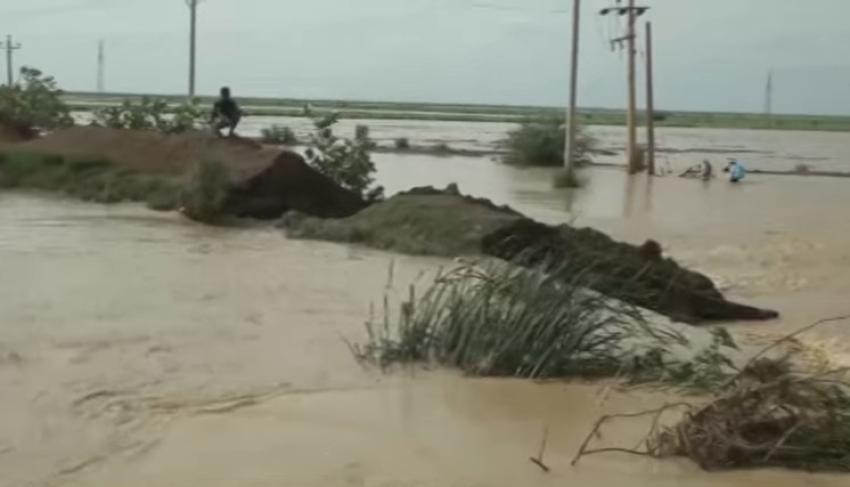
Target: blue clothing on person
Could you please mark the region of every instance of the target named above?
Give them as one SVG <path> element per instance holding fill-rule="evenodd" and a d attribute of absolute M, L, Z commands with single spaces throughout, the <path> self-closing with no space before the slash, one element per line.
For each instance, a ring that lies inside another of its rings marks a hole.
<path fill-rule="evenodd" d="M 742 164 L 737 161 L 733 161 L 730 165 L 729 169 L 731 182 L 737 182 L 743 179 L 746 175 L 746 170 Z"/>

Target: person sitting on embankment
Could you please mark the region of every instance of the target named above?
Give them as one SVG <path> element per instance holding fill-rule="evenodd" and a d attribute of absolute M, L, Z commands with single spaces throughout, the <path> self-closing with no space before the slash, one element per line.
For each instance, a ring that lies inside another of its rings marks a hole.
<path fill-rule="evenodd" d="M 229 129 L 228 137 L 235 137 L 235 130 L 241 120 L 242 112 L 235 100 L 231 96 L 231 89 L 224 86 L 221 90 L 221 95 L 214 105 L 211 117 L 211 122 L 213 129 L 219 137 L 222 137 L 221 130 L 225 128 Z"/>

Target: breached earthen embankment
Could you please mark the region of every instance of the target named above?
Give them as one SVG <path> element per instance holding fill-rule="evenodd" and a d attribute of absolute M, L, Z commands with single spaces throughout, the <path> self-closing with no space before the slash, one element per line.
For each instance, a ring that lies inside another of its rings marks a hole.
<path fill-rule="evenodd" d="M 310 167 L 298 153 L 275 150 L 244 139 L 217 139 L 199 133 L 175 135 L 91 127 L 78 127 L 55 132 L 45 138 L 14 144 L 14 150 L 70 157 L 93 157 L 107 160 L 118 168 L 141 173 L 180 176 L 200 160 L 213 159 L 223 164 L 228 174 L 226 201 L 221 211 L 231 216 L 273 219 L 287 214 L 284 223 L 290 236 L 360 244 L 405 253 L 445 256 L 486 255 L 528 266 L 544 265 L 554 269 L 557 263 L 569 259 L 587 261 L 594 276 L 592 288 L 607 294 L 617 288 L 617 296 L 678 321 L 693 323 L 735 320 L 762 320 L 778 317 L 777 313 L 727 301 L 708 276 L 681 267 L 675 260 L 663 256 L 660 244 L 650 240 L 640 247 L 615 241 L 601 232 L 564 225 L 549 226 L 532 220 L 510 208 L 460 194 L 456 187 L 445 190 L 418 188 L 369 206 L 360 196 L 337 185 L 334 181 Z"/>
<path fill-rule="evenodd" d="M 711 321 L 764 320 L 778 317 L 778 313 L 728 301 L 708 277 L 680 266 L 675 260 L 663 256 L 661 245 L 651 240 L 640 246 L 615 241 L 602 232 L 587 228 L 575 228 L 568 225 L 550 226 L 534 221 L 507 207 L 498 206 L 487 200 L 463 196 L 454 187 L 442 191 L 431 188 L 417 188 L 371 206 L 346 219 L 326 220 L 295 214 L 286 217 L 282 222 L 291 237 L 356 243 L 386 250 L 451 257 L 459 255 L 486 255 L 528 266 L 545 266 L 555 272 L 566 259 L 585 261 L 592 278 L 585 281 L 602 294 L 615 293 L 620 298 L 678 321 L 695 324 Z"/>

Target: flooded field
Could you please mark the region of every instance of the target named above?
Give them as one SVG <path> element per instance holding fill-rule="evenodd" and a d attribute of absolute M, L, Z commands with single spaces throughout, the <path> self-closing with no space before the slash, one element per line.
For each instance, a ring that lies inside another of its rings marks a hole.
<path fill-rule="evenodd" d="M 0 401 L 0 486 L 280 486 L 542 486 L 563 484 L 661 486 L 846 485 L 847 477 L 797 474 L 776 471 L 706 474 L 687 462 L 662 462 L 618 456 L 592 457 L 574 469 L 568 463 L 598 414 L 661 405 L 670 397 L 646 391 L 604 394 L 603 385 L 474 380 L 439 371 L 384 375 L 357 367 L 341 338 L 361 338 L 371 303 L 449 262 L 439 259 L 415 258 L 332 244 L 287 240 L 280 231 L 264 227 L 235 229 L 202 227 L 172 214 L 156 214 L 133 205 L 95 206 L 41 195 L 0 192 L 0 331 L 0 386 L 5 392 Z M 657 238 L 671 255 L 717 279 L 730 295 L 782 311 L 781 321 L 734 327 L 737 337 L 759 344 L 823 317 L 849 312 L 850 266 L 850 187 L 845 179 L 753 177 L 734 187 L 719 179 L 708 184 L 675 178 L 631 179 L 615 169 L 587 170 L 588 187 L 573 193 L 550 189 L 551 170 L 517 170 L 481 158 L 384 155 L 376 156 L 380 181 L 390 193 L 418 185 L 458 183 L 462 191 L 512 205 L 540 221 L 594 226 L 631 242 Z M 661 134 L 664 145 L 714 154 L 741 150 L 743 160 L 793 168 L 799 157 L 820 157 L 815 167 L 846 169 L 842 157 L 850 141 L 844 134 L 796 134 L 669 129 Z M 368 122 L 379 141 L 400 137 L 488 148 L 511 127 L 498 124 Z M 850 364 L 847 322 L 820 328 L 806 341 L 836 362 Z M 530 463 L 545 427 L 549 427 L 548 476 Z M 625 423 L 613 427 L 627 445 L 643 431 Z M 701 152 L 676 153 L 677 160 L 702 159 Z M 600 139 L 620 137 L 615 129 L 605 130 Z"/>
<path fill-rule="evenodd" d="M 850 171 L 850 159 L 847 155 L 850 144 L 850 132 L 773 131 L 762 130 L 688 128 L 659 128 L 656 137 L 659 148 L 658 165 L 678 172 L 707 158 L 717 166 L 723 166 L 729 157 L 737 157 L 751 169 L 774 170 L 791 170 L 804 163 L 812 170 L 831 171 Z M 370 127 L 370 135 L 381 145 L 391 147 L 397 138 L 408 138 L 413 146 L 430 146 L 445 144 L 454 149 L 497 152 L 508 131 L 518 127 L 514 124 L 483 122 L 479 123 L 432 121 L 360 120 L 343 118 L 334 130 L 353 135 L 356 125 L 362 124 Z M 625 127 L 593 126 L 587 131 L 598 140 L 598 148 L 613 151 L 615 155 L 596 155 L 593 160 L 601 163 L 624 164 L 625 150 L 622 142 L 626 137 Z M 302 138 L 312 130 L 312 122 L 307 118 L 258 116 L 244 118 L 239 131 L 244 136 L 259 137 L 262 129 L 275 124 L 291 127 Z M 91 120 L 91 114 L 79 113 L 75 115 L 79 122 L 86 123 Z M 645 135 L 640 133 L 640 141 Z"/>

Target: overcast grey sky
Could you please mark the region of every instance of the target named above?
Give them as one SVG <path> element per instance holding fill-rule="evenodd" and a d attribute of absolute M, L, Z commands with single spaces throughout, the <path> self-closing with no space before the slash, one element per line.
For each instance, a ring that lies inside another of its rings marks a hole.
<path fill-rule="evenodd" d="M 230 84 L 237 94 L 309 98 L 561 105 L 566 101 L 571 0 L 206 0 L 199 9 L 199 92 L 214 93 L 221 84 Z M 657 96 L 660 108 L 727 111 L 761 111 L 763 102 L 767 69 L 776 69 L 775 109 L 782 112 L 850 114 L 850 63 L 848 59 L 850 0 L 643 0 L 654 8 L 646 18 L 653 21 L 656 40 Z M 12 33 L 25 47 L 15 55 L 18 63 L 38 67 L 56 76 L 65 89 L 93 91 L 96 85 L 96 44 L 101 37 L 107 44 L 107 90 L 179 94 L 186 90 L 188 10 L 182 0 L 4 0 L 0 5 L 0 34 Z M 604 39 L 621 33 L 616 20 L 598 17 L 597 11 L 614 0 L 584 0 L 580 105 L 621 108 L 625 98 L 623 55 L 610 50 Z"/>

